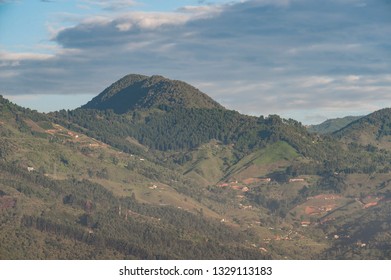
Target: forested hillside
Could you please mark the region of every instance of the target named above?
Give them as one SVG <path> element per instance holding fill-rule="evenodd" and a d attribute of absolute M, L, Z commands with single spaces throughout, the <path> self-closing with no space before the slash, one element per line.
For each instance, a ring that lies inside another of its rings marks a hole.
<path fill-rule="evenodd" d="M 375 146 L 379 148 L 384 148 L 389 149 L 391 145 L 389 145 L 391 137 L 391 108 L 386 108 L 368 115 L 353 122 L 347 126 L 340 130 L 334 133 L 334 136 L 341 140 L 345 142 L 352 143 L 354 142 L 363 145 L 370 145 Z"/>
<path fill-rule="evenodd" d="M 52 115 L 53 120 L 71 129 L 80 131 L 128 153 L 145 154 L 145 150 L 167 152 L 162 154 L 155 154 L 152 160 L 172 158 L 175 162 L 184 163 L 189 150 L 193 150 L 216 139 L 224 145 L 232 145 L 234 157 L 232 163 L 239 162 L 243 157 L 280 141 L 288 143 L 306 161 L 292 164 L 289 175 L 300 174 L 325 174 L 343 171 L 349 173 L 355 172 L 366 173 L 376 170 L 382 172 L 388 168 L 389 152 L 379 153 L 375 150 L 371 152 L 370 147 L 361 147 L 354 144 L 345 145 L 330 136 L 320 136 L 309 133 L 304 126 L 294 120 L 285 120 L 276 115 L 255 117 L 243 115 L 237 112 L 225 109 L 177 108 L 166 107 L 163 109 L 139 109 L 123 114 L 117 114 L 110 110 L 79 109 L 72 111 L 61 111 Z"/>
<path fill-rule="evenodd" d="M 81 108 L 44 114 L 18 106 L 0 96 L 0 258 L 5 259 L 287 259 L 351 258 L 368 259 L 389 258 L 388 217 L 391 188 L 390 166 L 391 158 L 391 113 L 387 108 L 356 120 L 334 133 L 326 135 L 311 133 L 299 122 L 274 115 L 264 116 L 248 116 L 226 109 L 190 85 L 158 76 L 127 75 Z"/>
<path fill-rule="evenodd" d="M 363 116 L 347 116 L 347 117 L 332 119 L 327 120 L 317 125 L 311 125 L 308 127 L 308 131 L 313 133 L 326 134 L 332 133 L 337 131 L 345 127 L 346 126 L 362 117 Z"/>
<path fill-rule="evenodd" d="M 174 80 L 170 80 L 161 76 L 151 76 L 151 77 L 140 75 L 131 74 L 122 78 L 104 90 L 104 91 L 82 107 L 86 109 L 110 109 L 119 114 L 128 112 L 128 111 L 139 108 L 177 107 L 184 108 L 212 108 L 223 109 L 222 106 L 208 96 L 192 86 L 183 82 Z"/>
<path fill-rule="evenodd" d="M 141 165 L 130 156 L 123 155 L 102 145 L 97 152 L 89 143 L 84 148 L 85 142 L 94 140 L 63 129 L 56 130 L 57 125 L 47 121 L 47 116 L 19 107 L 2 98 L 1 103 L 1 124 L 0 195 L 1 231 L 0 259 L 115 259 L 119 258 L 154 259 L 241 259 L 268 258 L 248 244 L 254 237 L 209 218 L 210 214 L 201 208 L 184 210 L 180 207 L 163 203 L 156 205 L 137 202 L 144 195 L 135 187 L 126 194 L 115 186 L 116 176 L 123 177 L 122 173 L 143 174 L 153 180 L 163 182 L 174 177 L 151 163 Z M 180 191 L 189 193 L 187 205 L 192 206 L 191 195 L 197 194 L 196 190 L 187 191 L 185 186 Z M 149 183 L 139 175 L 134 175 L 140 177 L 137 184 L 143 184 L 147 190 L 151 191 Z M 175 185 L 180 186 L 182 178 L 176 178 Z M 39 153 L 49 152 L 48 159 Z M 87 164 L 83 167 L 78 165 L 80 161 Z M 111 163 L 106 163 L 106 158 L 110 158 Z M 50 149 L 56 154 L 51 157 Z M 164 196 L 160 196 L 160 201 L 165 200 Z M 127 166 L 122 166 L 124 159 Z M 98 164 L 93 164 L 98 159 Z"/>

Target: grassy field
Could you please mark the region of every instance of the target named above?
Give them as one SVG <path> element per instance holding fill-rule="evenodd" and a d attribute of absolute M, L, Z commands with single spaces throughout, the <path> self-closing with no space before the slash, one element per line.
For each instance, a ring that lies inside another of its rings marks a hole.
<path fill-rule="evenodd" d="M 232 166 L 228 170 L 229 177 L 234 177 L 241 180 L 252 177 L 264 177 L 269 173 L 277 170 L 285 168 L 290 162 L 300 157 L 299 156 L 295 149 L 285 142 L 281 141 L 270 145 L 262 149 L 256 151 L 248 155 Z"/>

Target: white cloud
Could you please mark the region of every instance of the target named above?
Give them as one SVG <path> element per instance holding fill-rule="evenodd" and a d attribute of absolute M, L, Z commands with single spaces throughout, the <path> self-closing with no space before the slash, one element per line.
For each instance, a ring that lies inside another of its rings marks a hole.
<path fill-rule="evenodd" d="M 304 88 L 311 87 L 315 87 L 324 86 L 334 82 L 334 79 L 330 77 L 322 76 L 310 76 L 299 80 L 298 84 L 302 86 L 300 87 L 306 87 Z"/>
<path fill-rule="evenodd" d="M 121 22 L 123 23 L 118 23 L 116 26 L 116 28 L 120 31 L 126 31 L 130 30 L 133 26 L 133 23 L 129 22 Z"/>
<path fill-rule="evenodd" d="M 360 115 L 371 112 L 387 105 L 391 99 L 391 82 L 389 75 L 371 76 L 362 76 L 358 79 L 352 75 L 347 76 L 331 76 L 323 77 L 303 76 L 287 78 L 282 81 L 276 79 L 272 81 L 253 83 L 249 84 L 247 80 L 237 81 L 225 81 L 223 88 L 220 84 L 199 84 L 195 83 L 200 89 L 210 93 L 225 106 L 239 111 L 243 113 L 252 113 L 256 115 L 266 115 L 273 114 L 277 112 L 286 117 L 294 117 L 306 123 L 316 123 L 320 120 L 318 115 L 330 117 L 342 116 L 356 112 L 355 115 Z M 311 87 L 303 86 L 304 81 L 310 81 Z M 371 84 L 376 77 L 376 85 Z M 353 79 L 356 84 L 351 84 Z"/>
<path fill-rule="evenodd" d="M 84 0 L 83 2 L 87 3 L 85 4 L 95 5 L 107 10 L 120 10 L 130 8 L 140 4 L 133 0 L 101 0 L 97 1 L 93 0 Z"/>
<path fill-rule="evenodd" d="M 115 20 L 117 22 L 120 24 L 125 25 L 127 24 L 129 28 L 120 31 L 128 31 L 132 26 L 136 26 L 143 29 L 155 29 L 164 25 L 181 25 L 185 23 L 190 20 L 192 16 L 188 14 L 178 13 L 162 13 L 134 12 Z"/>
<path fill-rule="evenodd" d="M 86 25 L 97 26 L 109 24 L 112 20 L 109 16 L 97 15 L 93 16 L 91 16 L 86 18 L 81 21 L 81 25 Z"/>
<path fill-rule="evenodd" d="M 360 80 L 360 76 L 354 75 L 350 75 L 345 78 L 345 79 L 348 83 L 352 83 L 357 82 Z"/>
<path fill-rule="evenodd" d="M 222 6 L 203 6 L 191 7 L 187 6 L 175 12 L 131 12 L 123 13 L 114 17 L 104 16 L 87 18 L 81 22 L 84 24 L 97 24 L 106 25 L 110 23 L 115 23 L 118 30 L 121 31 L 128 31 L 133 28 L 149 29 L 149 30 L 158 28 L 163 26 L 172 25 L 170 26 L 183 25 L 192 20 L 198 20 L 203 19 L 217 15 L 222 10 Z"/>
<path fill-rule="evenodd" d="M 200 14 L 215 14 L 221 12 L 227 4 L 223 5 L 217 5 L 197 6 L 185 6 L 177 10 L 177 12 L 183 13 Z"/>
<path fill-rule="evenodd" d="M 5 72 L 4 70 L 0 72 L 0 78 L 6 79 L 11 78 L 17 77 L 18 76 L 18 72 L 14 71 L 6 70 Z M 4 64 L 0 63 L 0 68 L 4 66 Z"/>
<path fill-rule="evenodd" d="M 15 67 L 20 65 L 19 61 L 14 61 L 10 60 L 6 61 L 4 60 L 0 62 L 0 67 Z"/>
<path fill-rule="evenodd" d="M 42 60 L 46 60 L 54 57 L 55 56 L 50 54 L 30 53 L 15 53 L 0 51 L 0 61 L 10 61 L 35 60 L 35 61 Z"/>

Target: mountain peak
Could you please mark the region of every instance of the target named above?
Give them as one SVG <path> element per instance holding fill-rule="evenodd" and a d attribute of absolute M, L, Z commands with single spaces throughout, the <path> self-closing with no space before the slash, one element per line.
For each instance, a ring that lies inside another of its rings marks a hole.
<path fill-rule="evenodd" d="M 110 109 L 117 113 L 125 113 L 131 110 L 142 108 L 146 109 L 160 107 L 159 106 L 193 108 L 223 109 L 224 107 L 194 87 L 182 81 L 172 80 L 159 75 L 147 76 L 135 74 L 129 74 L 114 83 L 82 107 L 83 108 L 97 109 L 101 110 Z"/>

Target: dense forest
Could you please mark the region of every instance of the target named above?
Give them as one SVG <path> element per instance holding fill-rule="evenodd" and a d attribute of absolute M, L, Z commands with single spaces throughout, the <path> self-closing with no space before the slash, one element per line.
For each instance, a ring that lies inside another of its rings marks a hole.
<path fill-rule="evenodd" d="M 299 154 L 313 161 L 309 164 L 303 164 L 293 165 L 288 171 L 289 175 L 300 174 L 323 174 L 335 172 L 355 173 L 388 172 L 388 165 L 391 155 L 389 151 L 379 149 L 372 145 L 361 146 L 354 143 L 345 146 L 330 136 L 320 136 L 309 133 L 303 125 L 291 119 L 286 120 L 274 115 L 266 117 L 253 117 L 242 115 L 235 111 L 214 109 L 174 109 L 165 107 L 164 110 L 142 111 L 137 110 L 129 114 L 123 114 L 119 115 L 110 110 L 101 111 L 86 109 L 79 109 L 72 111 L 61 111 L 52 115 L 53 120 L 77 131 L 84 132 L 90 136 L 129 153 L 143 153 L 142 149 L 127 139 L 131 137 L 150 149 L 162 151 L 187 151 L 196 148 L 213 140 L 221 141 L 225 145 L 233 145 L 237 160 L 255 150 L 280 141 L 284 141 L 291 145 Z"/>
<path fill-rule="evenodd" d="M 103 186 L 84 180 L 75 180 L 53 181 L 42 175 L 25 172 L 10 164 L 0 163 L 1 173 L 0 186 L 7 186 L 8 192 L 19 193 L 18 198 L 9 206 L 2 205 L 1 225 L 3 229 L 1 236 L 0 251 L 3 257 L 21 259 L 38 258 L 59 258 L 59 249 L 66 251 L 60 258 L 121 258 L 156 259 L 250 259 L 267 257 L 247 246 L 249 237 L 241 232 L 230 229 L 220 223 L 205 219 L 201 213 L 197 215 L 179 210 L 173 207 L 163 207 L 141 204 L 131 197 L 121 198 L 116 197 Z M 42 203 L 40 210 L 24 211 L 24 204 L 38 200 Z M 83 244 L 84 251 L 68 248 L 68 242 Z M 43 241 L 45 245 L 42 250 L 31 250 L 30 246 L 22 247 L 27 241 L 33 248 Z M 9 195 L 3 190 L 0 195 L 2 204 Z M 11 235 L 16 230 L 19 234 Z"/>

